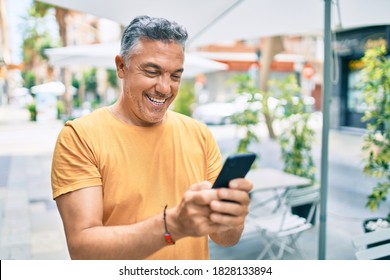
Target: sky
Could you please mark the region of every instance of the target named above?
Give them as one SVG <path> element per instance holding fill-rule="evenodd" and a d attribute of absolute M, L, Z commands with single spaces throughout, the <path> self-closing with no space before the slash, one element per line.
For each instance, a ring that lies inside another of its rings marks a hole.
<path fill-rule="evenodd" d="M 23 22 L 22 17 L 27 15 L 27 10 L 33 0 L 6 0 L 6 5 L 8 13 L 7 12 L 8 19 L 9 33 L 12 56 L 12 63 L 18 64 L 22 61 L 21 54 L 22 32 L 20 27 Z"/>
<path fill-rule="evenodd" d="M 5 0 L 6 4 L 8 20 L 9 32 L 9 38 L 11 47 L 12 63 L 17 64 L 22 63 L 22 52 L 21 47 L 22 41 L 23 25 L 25 24 L 23 18 L 27 16 L 27 12 L 33 0 Z M 110 42 L 114 40 L 113 38 L 117 39 L 121 35 L 119 34 L 120 30 L 117 26 L 113 27 L 113 22 L 106 20 L 102 20 L 101 25 L 101 32 L 100 36 L 105 40 Z M 58 27 L 54 16 L 45 21 L 45 26 L 53 36 L 58 36 Z"/>
<path fill-rule="evenodd" d="M 6 4 L 8 20 L 10 42 L 12 63 L 17 64 L 22 63 L 22 53 L 21 49 L 23 28 L 24 21 L 23 18 L 27 16 L 27 12 L 33 0 L 5 0 Z M 57 26 L 53 17 L 53 24 L 49 20 L 49 27 L 52 32 L 57 33 Z"/>

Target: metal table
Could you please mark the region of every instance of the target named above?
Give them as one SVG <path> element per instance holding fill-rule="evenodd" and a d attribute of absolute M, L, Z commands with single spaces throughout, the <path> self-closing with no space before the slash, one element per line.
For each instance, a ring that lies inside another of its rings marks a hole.
<path fill-rule="evenodd" d="M 270 190 L 293 187 L 306 186 L 311 185 L 311 181 L 310 179 L 284 172 L 284 171 L 272 168 L 260 168 L 249 171 L 246 177 L 249 180 L 253 183 L 253 192 Z"/>
<path fill-rule="evenodd" d="M 283 195 L 288 188 L 297 187 L 308 186 L 312 184 L 310 179 L 284 172 L 284 171 L 272 168 L 260 168 L 249 171 L 246 177 L 249 180 L 253 183 L 252 193 L 264 191 L 273 191 L 274 195 L 267 199 L 256 205 L 256 207 L 263 206 L 272 201 L 276 200 L 277 204 L 273 211 L 273 212 L 278 209 L 282 202 Z"/>

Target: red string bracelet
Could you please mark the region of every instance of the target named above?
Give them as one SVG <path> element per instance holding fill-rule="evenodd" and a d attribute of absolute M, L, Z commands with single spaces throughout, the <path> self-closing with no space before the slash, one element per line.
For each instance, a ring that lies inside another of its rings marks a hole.
<path fill-rule="evenodd" d="M 168 205 L 165 205 L 163 213 L 163 217 L 165 230 L 164 237 L 167 245 L 174 245 L 175 243 L 173 239 L 172 238 L 171 234 L 168 230 L 166 220 L 166 210 Z"/>

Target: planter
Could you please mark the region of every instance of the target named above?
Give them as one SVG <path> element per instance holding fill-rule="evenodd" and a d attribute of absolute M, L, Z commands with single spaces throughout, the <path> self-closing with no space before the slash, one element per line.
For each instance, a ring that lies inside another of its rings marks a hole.
<path fill-rule="evenodd" d="M 364 220 L 363 224 L 363 228 L 365 233 L 370 232 L 377 230 L 381 230 L 381 228 L 385 228 L 390 227 L 390 221 L 384 218 L 370 218 L 372 219 L 368 219 Z M 390 243 L 390 238 L 387 240 L 367 245 L 367 248 L 375 247 L 381 245 L 385 244 Z M 390 260 L 390 255 L 382 258 L 379 258 L 379 260 Z"/>
<path fill-rule="evenodd" d="M 30 111 L 30 121 L 35 121 L 33 122 L 37 121 L 37 113 L 35 112 Z"/>
<path fill-rule="evenodd" d="M 33 121 L 37 121 L 37 108 L 35 103 L 32 103 L 28 105 L 27 108 L 30 114 L 30 120 Z"/>

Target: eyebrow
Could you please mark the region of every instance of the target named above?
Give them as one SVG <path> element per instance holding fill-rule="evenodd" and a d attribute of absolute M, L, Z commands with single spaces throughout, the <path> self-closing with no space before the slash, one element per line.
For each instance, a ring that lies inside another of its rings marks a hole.
<path fill-rule="evenodd" d="M 150 62 L 146 63 L 141 65 L 143 69 L 149 67 L 151 67 L 161 71 L 162 70 L 164 69 L 160 66 L 154 63 Z M 184 68 L 179 68 L 172 72 L 175 73 L 180 72 L 180 73 L 184 71 Z"/>

